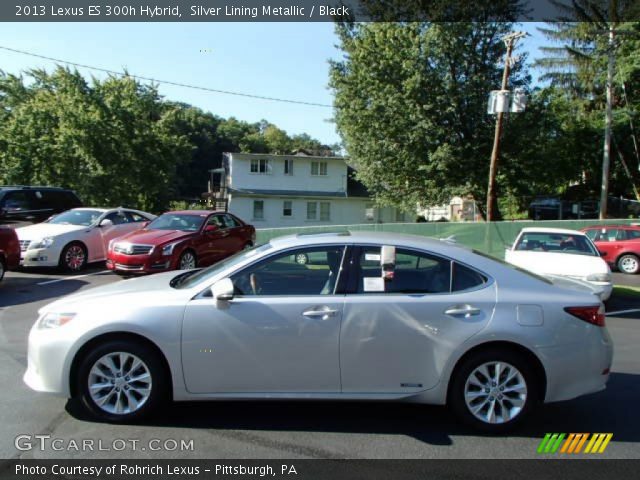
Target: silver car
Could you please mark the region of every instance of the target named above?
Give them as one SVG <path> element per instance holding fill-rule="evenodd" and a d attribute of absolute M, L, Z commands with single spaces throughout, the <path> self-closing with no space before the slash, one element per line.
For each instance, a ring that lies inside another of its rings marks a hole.
<path fill-rule="evenodd" d="M 164 401 L 251 399 L 397 400 L 448 405 L 466 422 L 485 431 L 501 432 L 527 418 L 539 403 L 566 400 L 605 389 L 614 348 L 604 323 L 604 307 L 592 293 L 561 288 L 542 278 L 448 242 L 395 234 L 343 233 L 288 236 L 242 252 L 206 269 L 161 274 L 87 290 L 43 307 L 29 337 L 28 368 L 23 379 L 34 390 L 77 398 L 95 418 L 113 422 L 131 421 L 147 414 Z M 304 264 L 295 260 L 304 254 L 309 260 Z"/>

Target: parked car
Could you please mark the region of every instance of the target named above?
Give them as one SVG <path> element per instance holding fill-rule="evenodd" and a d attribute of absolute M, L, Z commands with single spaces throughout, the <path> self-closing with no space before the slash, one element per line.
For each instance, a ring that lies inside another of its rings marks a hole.
<path fill-rule="evenodd" d="M 18 267 L 20 259 L 20 248 L 17 236 L 15 230 L 7 227 L 0 227 L 0 281 L 2 280 L 6 271 L 14 269 Z"/>
<path fill-rule="evenodd" d="M 155 218 L 153 214 L 126 208 L 77 208 L 62 213 L 51 218 L 43 223 L 16 229 L 21 248 L 21 264 L 25 267 L 59 267 L 71 271 L 82 271 L 89 262 L 105 261 L 108 244 L 113 239 L 143 227 L 143 225 Z"/>
<path fill-rule="evenodd" d="M 599 212 L 599 202 L 594 200 L 575 201 L 565 200 L 555 197 L 538 197 L 530 203 L 528 210 L 529 219 L 538 220 L 579 219 L 598 218 Z"/>
<path fill-rule="evenodd" d="M 109 246 L 107 268 L 121 274 L 140 274 L 179 269 L 183 270 L 210 265 L 254 244 L 255 240 L 255 228 L 229 213 L 215 211 L 188 210 L 164 213 L 143 229 L 129 234 L 112 242 Z"/>
<path fill-rule="evenodd" d="M 594 226 L 581 229 L 594 243 L 601 254 L 610 266 L 616 268 L 621 272 L 629 274 L 637 274 L 640 270 L 640 226 L 634 225 L 608 225 L 604 226 Z"/>
<path fill-rule="evenodd" d="M 551 275 L 567 277 L 593 285 L 595 293 L 604 301 L 610 297 L 613 288 L 610 268 L 600 255 L 594 243 L 581 231 L 553 228 L 541 228 L 531 227 L 522 229 L 511 248 L 507 249 L 505 255 L 505 260 L 514 265 L 542 275 Z"/>
<path fill-rule="evenodd" d="M 0 223 L 16 227 L 42 222 L 54 214 L 82 206 L 82 202 L 74 192 L 67 189 L 52 187 L 6 186 L 0 186 Z"/>
<path fill-rule="evenodd" d="M 614 350 L 607 330 L 602 303 L 589 292 L 564 289 L 545 279 L 454 244 L 415 236 L 370 232 L 286 236 L 242 252 L 205 269 L 162 273 L 80 292 L 43 307 L 29 335 L 28 367 L 23 379 L 33 390 L 77 398 L 89 413 L 102 421 L 123 422 L 140 419 L 168 399 L 179 401 L 239 399 L 394 400 L 450 405 L 465 422 L 489 432 L 501 432 L 528 418 L 538 403 L 566 400 L 605 389 Z M 295 259 L 302 253 L 315 260 L 313 264 L 299 264 Z"/>

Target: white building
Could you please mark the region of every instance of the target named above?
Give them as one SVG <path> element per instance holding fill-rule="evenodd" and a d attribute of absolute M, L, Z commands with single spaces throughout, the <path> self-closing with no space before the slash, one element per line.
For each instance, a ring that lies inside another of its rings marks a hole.
<path fill-rule="evenodd" d="M 227 201 L 228 211 L 259 228 L 290 227 L 325 225 L 340 225 L 415 221 L 414 215 L 409 215 L 392 208 L 375 209 L 364 186 L 353 178 L 353 171 L 342 157 L 328 157 L 312 156 L 301 153 L 290 155 L 224 153 L 222 178 L 214 183 L 214 192 L 217 196 L 219 206 L 221 200 Z"/>

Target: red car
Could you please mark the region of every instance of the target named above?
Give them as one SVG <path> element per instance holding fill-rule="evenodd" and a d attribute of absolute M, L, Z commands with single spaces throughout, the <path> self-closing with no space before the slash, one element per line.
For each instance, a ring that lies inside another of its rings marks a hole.
<path fill-rule="evenodd" d="M 182 270 L 208 266 L 238 251 L 252 246 L 255 241 L 255 228 L 251 225 L 246 224 L 235 216 L 224 212 L 196 210 L 168 212 L 156 218 L 144 228 L 115 239 L 110 242 L 107 257 L 107 268 L 121 274 L 146 273 L 178 269 Z"/>
<path fill-rule="evenodd" d="M 14 229 L 5 227 L 0 227 L 0 282 L 4 276 L 5 271 L 14 269 L 18 267 L 20 260 L 20 247 L 17 235 Z"/>
<path fill-rule="evenodd" d="M 612 267 L 616 267 L 621 272 L 629 274 L 637 274 L 640 270 L 640 226 L 630 225 L 606 225 L 583 228 L 582 231 L 593 241 L 603 257 Z"/>

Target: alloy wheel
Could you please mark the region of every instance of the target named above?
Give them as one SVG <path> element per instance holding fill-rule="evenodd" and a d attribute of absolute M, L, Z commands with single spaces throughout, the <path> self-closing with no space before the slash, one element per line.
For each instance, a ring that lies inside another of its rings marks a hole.
<path fill-rule="evenodd" d="M 180 268 L 181 270 L 185 270 L 194 269 L 196 266 L 196 260 L 194 255 L 190 252 L 186 252 L 181 256 L 180 263 Z"/>
<path fill-rule="evenodd" d="M 639 267 L 638 258 L 631 256 L 624 256 L 620 262 L 620 269 L 625 273 L 634 273 L 638 271 Z"/>
<path fill-rule="evenodd" d="M 517 417 L 523 409 L 527 400 L 528 393 L 526 380 L 520 371 L 508 362 L 495 361 L 485 363 L 475 368 L 467 378 L 464 389 L 464 396 L 467 407 L 473 416 L 482 422 L 490 424 L 502 424 L 510 421 Z"/>
<path fill-rule="evenodd" d="M 130 414 L 137 411 L 149 400 L 152 389 L 152 377 L 148 366 L 137 356 L 127 352 L 111 352 L 98 359 L 89 371 L 88 380 L 88 390 L 91 398 L 98 408 L 109 414 L 119 415 Z"/>
<path fill-rule="evenodd" d="M 85 263 L 85 258 L 86 256 L 84 250 L 81 246 L 77 245 L 72 245 L 68 247 L 65 253 L 65 265 L 71 270 L 76 271 L 81 270 Z"/>

